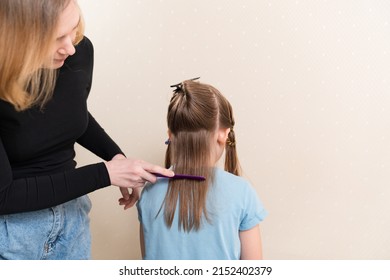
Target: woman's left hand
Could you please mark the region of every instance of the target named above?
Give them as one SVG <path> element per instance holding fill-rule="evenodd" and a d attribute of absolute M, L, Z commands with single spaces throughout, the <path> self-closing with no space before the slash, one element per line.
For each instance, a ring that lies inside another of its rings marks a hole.
<path fill-rule="evenodd" d="M 130 195 L 129 188 L 125 188 L 121 187 L 120 190 L 122 194 L 122 198 L 119 199 L 119 205 L 124 205 L 124 210 L 126 210 L 134 206 L 135 204 L 139 199 L 141 194 L 142 188 L 143 187 L 132 188 L 131 187 L 132 191 Z"/>

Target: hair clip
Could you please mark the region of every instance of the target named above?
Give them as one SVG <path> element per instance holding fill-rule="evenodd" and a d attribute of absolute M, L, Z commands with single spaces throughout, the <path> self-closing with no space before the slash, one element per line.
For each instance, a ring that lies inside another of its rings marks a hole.
<path fill-rule="evenodd" d="M 175 88 L 180 87 L 182 86 L 182 82 L 172 85 L 169 86 L 171 87 L 177 87 Z"/>
<path fill-rule="evenodd" d="M 176 92 L 180 90 L 182 90 L 183 82 L 182 82 L 169 86 L 173 88 L 174 86 L 175 90 L 174 91 Z M 194 81 L 200 79 L 200 77 L 195 77 L 197 78 L 189 79 L 189 81 Z"/>
<path fill-rule="evenodd" d="M 178 91 L 182 90 L 182 82 L 174 85 L 169 86 L 172 88 L 175 87 L 174 92 L 178 92 Z"/>

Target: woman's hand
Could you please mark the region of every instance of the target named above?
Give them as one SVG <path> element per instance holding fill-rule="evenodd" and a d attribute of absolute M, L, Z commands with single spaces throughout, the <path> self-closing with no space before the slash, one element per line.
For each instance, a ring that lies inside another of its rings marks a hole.
<path fill-rule="evenodd" d="M 122 194 L 122 198 L 119 199 L 119 205 L 124 205 L 124 210 L 126 210 L 134 206 L 135 204 L 139 199 L 141 194 L 142 188 L 134 188 L 133 187 L 131 195 L 128 188 L 122 188 L 121 186 L 120 190 Z"/>
<path fill-rule="evenodd" d="M 173 171 L 161 167 L 141 160 L 127 159 L 123 154 L 115 155 L 112 160 L 105 163 L 110 177 L 111 184 L 120 187 L 122 198 L 119 199 L 119 205 L 124 205 L 125 210 L 132 207 L 139 200 L 142 189 L 146 182 L 150 182 L 154 183 L 156 180 L 156 176 L 150 173 L 159 173 L 170 177 L 174 175 Z M 131 187 L 132 193 L 128 192 Z"/>
<path fill-rule="evenodd" d="M 144 161 L 143 160 L 129 159 L 121 154 L 117 154 L 119 155 L 114 156 L 112 160 L 105 163 L 110 177 L 111 184 L 117 186 L 127 188 L 136 188 L 143 187 L 146 182 L 154 183 L 156 180 L 156 176 L 150 173 L 159 173 L 171 177 L 174 175 L 173 171 L 164 168 Z"/>

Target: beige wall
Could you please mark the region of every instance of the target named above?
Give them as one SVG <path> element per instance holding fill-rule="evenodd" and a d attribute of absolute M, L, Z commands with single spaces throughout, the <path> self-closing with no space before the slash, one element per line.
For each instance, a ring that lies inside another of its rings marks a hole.
<path fill-rule="evenodd" d="M 235 110 L 239 153 L 246 177 L 252 182 L 270 214 L 262 226 L 264 253 L 266 259 L 390 259 L 390 54 L 390 2 L 369 0 L 273 1 L 137 0 L 79 0 L 86 20 L 86 33 L 95 45 L 95 62 L 94 83 L 89 100 L 90 110 L 106 130 L 118 143 L 128 156 L 162 164 L 165 148 L 166 132 L 165 115 L 171 91 L 168 85 L 201 75 L 201 81 L 213 84 L 229 98 Z M 136 208 L 124 212 L 117 204 L 119 190 L 113 186 L 91 194 L 94 205 L 91 217 L 93 240 L 93 258 L 98 259 L 140 259 Z M 77 146 L 79 165 L 99 161 L 95 156 Z"/>

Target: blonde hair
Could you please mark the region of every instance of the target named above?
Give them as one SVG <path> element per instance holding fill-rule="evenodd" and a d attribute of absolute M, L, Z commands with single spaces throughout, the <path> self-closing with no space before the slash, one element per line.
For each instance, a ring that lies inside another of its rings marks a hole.
<path fill-rule="evenodd" d="M 54 41 L 58 20 L 61 13 L 72 0 L 0 0 L 0 98 L 9 102 L 14 105 L 15 109 L 19 111 L 26 109 L 34 105 L 38 105 L 42 108 L 52 95 L 55 85 L 57 70 L 44 68 L 44 63 L 47 59 Z M 77 43 L 82 39 L 84 26 L 82 17 L 78 27 L 76 42 Z"/>
<path fill-rule="evenodd" d="M 173 165 L 175 173 L 200 175 L 205 177 L 206 181 L 184 180 L 170 180 L 164 203 L 165 204 L 164 215 L 166 224 L 171 228 L 178 200 L 179 204 L 178 214 L 179 218 L 179 227 L 188 232 L 200 229 L 203 217 L 210 223 L 206 205 L 206 199 L 209 186 L 213 179 L 213 169 L 210 165 L 212 140 L 218 128 L 231 128 L 226 146 L 225 163 L 225 170 L 236 175 L 240 175 L 240 167 L 237 155 L 233 128 L 235 124 L 231 105 L 225 97 L 213 86 L 196 82 L 192 80 L 187 80 L 178 85 L 169 104 L 167 117 L 168 127 L 173 136 L 170 140 L 166 153 L 165 164 L 167 168 Z"/>

